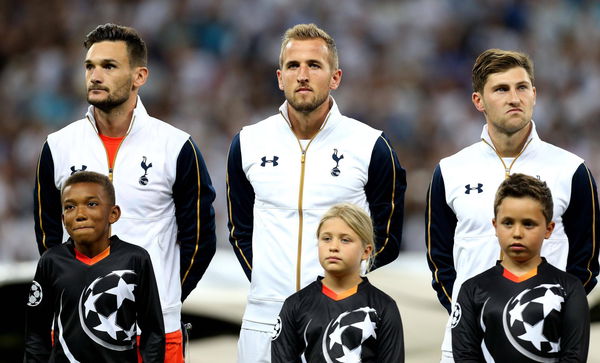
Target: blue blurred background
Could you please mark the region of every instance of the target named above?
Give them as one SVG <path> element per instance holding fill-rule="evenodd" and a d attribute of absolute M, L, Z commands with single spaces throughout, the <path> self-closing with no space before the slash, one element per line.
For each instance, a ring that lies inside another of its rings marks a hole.
<path fill-rule="evenodd" d="M 426 191 L 433 168 L 438 160 L 478 140 L 484 120 L 471 103 L 470 70 L 476 56 L 487 48 L 517 49 L 530 54 L 535 63 L 537 103 L 534 115 L 540 137 L 583 157 L 597 179 L 600 175 L 600 2 L 588 0 L 384 0 L 372 1 L 350 0 L 204 0 L 121 0 L 90 1 L 78 0 L 0 0 L 0 267 L 20 261 L 32 261 L 38 258 L 33 229 L 33 183 L 38 154 L 46 135 L 83 116 L 86 108 L 82 43 L 85 35 L 99 24 L 110 22 L 136 27 L 148 45 L 150 77 L 140 94 L 149 113 L 190 133 L 201 148 L 218 194 L 215 204 L 220 249 L 230 250 L 226 228 L 225 170 L 226 153 L 231 139 L 241 128 L 274 113 L 284 99 L 275 79 L 281 37 L 286 29 L 298 23 L 314 22 L 329 32 L 337 42 L 343 76 L 341 87 L 333 94 L 343 113 L 383 130 L 392 141 L 408 177 L 403 251 L 425 251 L 423 218 Z M 243 274 L 241 269 L 232 265 L 230 273 Z"/>

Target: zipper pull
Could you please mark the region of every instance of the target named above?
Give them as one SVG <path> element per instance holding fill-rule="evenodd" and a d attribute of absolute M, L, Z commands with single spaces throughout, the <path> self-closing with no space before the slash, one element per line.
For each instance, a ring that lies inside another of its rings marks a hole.
<path fill-rule="evenodd" d="M 113 169 L 111 168 L 109 168 L 109 172 L 108 177 L 111 182 L 113 181 Z"/>
<path fill-rule="evenodd" d="M 305 162 L 305 153 L 306 153 L 303 149 L 301 157 L 301 163 L 304 164 Z"/>
<path fill-rule="evenodd" d="M 509 168 L 505 168 L 505 179 L 508 179 L 510 176 L 510 170 Z"/>

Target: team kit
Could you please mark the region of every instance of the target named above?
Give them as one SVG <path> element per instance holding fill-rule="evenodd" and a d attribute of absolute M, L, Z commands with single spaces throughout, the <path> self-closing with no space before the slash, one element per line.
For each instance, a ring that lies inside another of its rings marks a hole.
<path fill-rule="evenodd" d="M 35 232 L 40 258 L 26 303 L 25 362 L 184 362 L 186 358 L 186 330 L 181 323 L 181 307 L 207 270 L 216 250 L 215 191 L 200 148 L 188 133 L 150 115 L 138 91 L 150 80 L 146 44 L 132 27 L 109 23 L 97 26 L 83 38 L 86 100 L 89 106 L 82 118 L 47 136 L 40 153 L 33 192 Z M 276 77 L 285 102 L 270 117 L 241 129 L 232 139 L 226 162 L 226 187 L 229 242 L 250 285 L 237 345 L 237 362 L 405 362 L 405 348 L 401 314 L 394 299 L 370 283 L 368 273 L 392 263 L 401 252 L 407 173 L 385 132 L 343 114 L 332 93 L 341 86 L 343 75 L 334 38 L 315 24 L 298 24 L 283 33 Z M 439 352 L 440 362 L 586 362 L 590 337 L 590 314 L 586 296 L 595 288 L 599 271 L 599 211 L 596 183 L 583 158 L 540 139 L 532 117 L 537 93 L 532 59 L 523 52 L 490 48 L 473 60 L 471 104 L 482 114 L 482 138 L 437 163 L 425 196 L 425 255 L 431 274 L 431 288 L 449 315 Z"/>

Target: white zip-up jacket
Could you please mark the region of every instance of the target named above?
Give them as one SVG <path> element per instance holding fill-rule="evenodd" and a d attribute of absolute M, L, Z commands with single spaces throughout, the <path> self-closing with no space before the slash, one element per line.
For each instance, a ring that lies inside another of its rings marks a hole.
<path fill-rule="evenodd" d="M 451 303 L 457 297 L 461 284 L 466 280 L 494 266 L 500 255 L 500 248 L 492 223 L 494 198 L 498 187 L 507 176 L 514 173 L 522 173 L 536 177 L 546 182 L 552 193 L 554 206 L 553 219 L 556 225 L 551 237 L 544 241 L 541 254 L 553 265 L 574 275 L 580 279 L 588 293 L 595 286 L 598 273 L 598 250 L 600 238 L 596 232 L 596 227 L 599 221 L 598 201 L 595 181 L 581 158 L 569 152 L 540 140 L 532 120 L 532 130 L 523 150 L 516 158 L 500 158 L 494 148 L 485 124 L 480 141 L 447 158 L 442 159 L 434 172 L 427 198 L 426 221 L 426 240 L 429 266 L 433 276 L 432 284 L 442 305 L 449 311 Z"/>
<path fill-rule="evenodd" d="M 112 227 L 112 233 L 118 235 L 120 239 L 144 247 L 150 254 L 159 290 L 166 333 L 181 329 L 180 317 L 181 303 L 197 284 L 215 253 L 216 242 L 213 203 L 215 195 L 208 172 L 198 148 L 187 133 L 148 115 L 138 96 L 137 103 L 129 129 L 116 154 L 113 169 L 109 168 L 107 153 L 98 132 L 93 115 L 93 106 L 89 107 L 86 117 L 70 124 L 58 131 L 49 135 L 43 147 L 38 164 L 34 194 L 35 230 L 40 253 L 64 240 L 61 216 L 60 190 L 65 180 L 74 172 L 80 170 L 93 171 L 109 175 L 115 188 L 117 204 L 121 207 L 122 215 Z"/>
<path fill-rule="evenodd" d="M 227 181 L 230 239 L 236 254 L 251 284 L 244 321 L 274 325 L 285 298 L 315 280 L 323 271 L 318 260 L 316 229 L 321 216 L 334 204 L 342 202 L 354 203 L 368 211 L 374 220 L 376 239 L 376 252 L 375 267 L 383 266 L 397 257 L 401 240 L 404 194 L 406 186 L 406 177 L 394 151 L 382 133 L 358 121 L 341 115 L 336 104 L 331 97 L 332 106 L 323 125 L 312 140 L 298 140 L 292 130 L 287 113 L 287 102 L 280 107 L 280 113 L 253 125 L 244 127 L 232 142 L 228 157 Z"/>

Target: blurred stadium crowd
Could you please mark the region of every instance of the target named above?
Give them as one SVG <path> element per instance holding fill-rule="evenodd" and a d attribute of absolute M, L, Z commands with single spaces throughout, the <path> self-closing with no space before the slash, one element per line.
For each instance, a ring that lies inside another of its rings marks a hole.
<path fill-rule="evenodd" d="M 522 50 L 531 55 L 535 63 L 537 102 L 534 117 L 541 137 L 583 157 L 598 180 L 600 171 L 600 2 L 580 0 L 380 0 L 376 1 L 276 0 L 114 0 L 96 1 L 74 0 L 0 0 L 0 262 L 30 260 L 38 257 L 34 240 L 32 191 L 38 154 L 46 135 L 83 116 L 86 108 L 84 81 L 84 36 L 99 24 L 110 22 L 133 26 L 140 31 L 149 48 L 150 79 L 140 92 L 149 113 L 191 133 L 203 152 L 218 194 L 216 205 L 220 247 L 228 248 L 226 223 L 225 164 L 229 142 L 240 128 L 274 113 L 284 99 L 275 78 L 281 37 L 285 30 L 297 23 L 314 22 L 328 31 L 337 41 L 343 77 L 340 89 L 333 93 L 343 113 L 383 130 L 392 141 L 409 178 L 405 210 L 404 250 L 424 250 L 423 208 L 430 176 L 437 161 L 478 140 L 484 120 L 471 103 L 470 69 L 477 54 L 490 47 Z"/>

